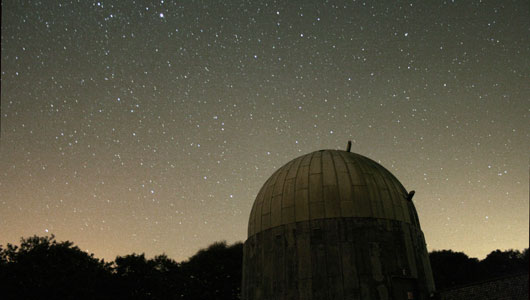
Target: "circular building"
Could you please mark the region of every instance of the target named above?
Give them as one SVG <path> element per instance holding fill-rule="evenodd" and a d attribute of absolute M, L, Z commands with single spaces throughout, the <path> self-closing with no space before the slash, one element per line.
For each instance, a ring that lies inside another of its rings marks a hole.
<path fill-rule="evenodd" d="M 320 150 L 294 159 L 276 171 L 265 183 L 257 195 L 250 214 L 247 239 L 244 245 L 242 297 L 247 300 L 270 299 L 428 299 L 434 291 L 434 283 L 424 238 L 412 199 L 413 192 L 408 193 L 399 181 L 386 169 L 369 158 L 348 151 L 330 150 Z"/>

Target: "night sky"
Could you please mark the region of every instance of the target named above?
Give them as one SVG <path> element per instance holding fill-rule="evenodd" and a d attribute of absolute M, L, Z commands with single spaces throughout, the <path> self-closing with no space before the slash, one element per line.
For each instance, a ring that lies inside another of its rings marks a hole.
<path fill-rule="evenodd" d="M 145 252 L 148 257 L 164 253 L 180 262 L 215 241 L 245 241 L 250 208 L 262 184 L 278 168 L 297 156 L 321 149 L 345 149 L 348 140 L 352 140 L 352 151 L 376 160 L 393 173 L 408 190 L 417 190 L 414 200 L 429 249 L 453 249 L 481 259 L 494 249 L 528 248 L 529 228 L 530 73 L 530 17 L 528 1 L 149 1 L 2 1 L 1 53 L 0 244 L 17 243 L 21 237 L 55 234 L 58 240 L 69 240 L 97 257 L 112 261 L 116 255 Z"/>

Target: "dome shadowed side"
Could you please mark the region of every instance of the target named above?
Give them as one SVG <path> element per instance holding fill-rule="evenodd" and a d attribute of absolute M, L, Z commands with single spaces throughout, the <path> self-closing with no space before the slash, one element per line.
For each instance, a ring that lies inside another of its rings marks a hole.
<path fill-rule="evenodd" d="M 374 161 L 361 155 L 345 151 L 335 150 L 321 150 L 296 158 L 274 172 L 260 190 L 253 205 L 250 216 L 248 230 L 249 237 L 264 230 L 286 224 L 316 219 L 350 217 L 390 219 L 410 223 L 419 226 L 412 203 L 406 199 L 407 192 L 400 182 L 386 169 Z"/>

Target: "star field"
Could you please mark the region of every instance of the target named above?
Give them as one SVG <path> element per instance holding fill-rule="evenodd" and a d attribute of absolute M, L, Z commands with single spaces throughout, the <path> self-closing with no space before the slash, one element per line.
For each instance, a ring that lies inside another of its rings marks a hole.
<path fill-rule="evenodd" d="M 451 249 L 481 258 L 494 249 L 528 248 L 529 226 L 530 20 L 526 1 L 508 1 L 153 1 L 2 1 L 1 48 L 0 239 L 0 244 L 17 242 L 22 236 L 55 234 L 59 240 L 70 240 L 99 257 L 109 259 L 134 252 L 151 256 L 162 253 L 181 261 L 216 240 L 245 241 L 249 211 L 257 193 L 271 173 L 293 158 L 320 149 L 345 149 L 347 140 L 353 140 L 352 151 L 374 159 L 393 173 L 408 190 L 417 190 L 414 200 L 429 249 Z"/>

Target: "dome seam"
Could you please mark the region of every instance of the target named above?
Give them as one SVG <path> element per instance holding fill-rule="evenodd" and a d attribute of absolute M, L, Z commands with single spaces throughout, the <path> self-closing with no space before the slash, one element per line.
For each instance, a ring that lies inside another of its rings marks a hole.
<path fill-rule="evenodd" d="M 296 223 L 296 211 L 297 213 L 296 206 L 296 200 L 297 186 L 297 182 L 298 174 L 299 174 L 302 163 L 303 158 L 299 158 L 299 161 L 297 167 L 296 173 L 294 177 L 293 192 L 294 192 L 293 199 L 293 208 L 294 220 Z"/>
<path fill-rule="evenodd" d="M 342 208 L 342 201 L 340 188 L 339 183 L 338 174 L 334 157 L 336 155 L 333 155 L 331 151 L 329 154 L 331 159 L 334 171 L 337 194 L 339 201 L 339 216 L 340 218 L 343 213 Z M 339 265 L 340 270 L 341 278 L 342 289 L 344 290 L 345 286 L 344 278 L 345 276 L 344 271 L 344 267 L 341 263 L 341 265 Z M 341 246 L 338 250 L 338 254 L 340 261 L 343 261 L 343 256 L 344 256 L 342 247 Z"/>
<path fill-rule="evenodd" d="M 311 222 L 320 220 L 341 219 L 367 219 L 380 220 L 389 221 L 408 224 L 412 228 L 414 228 L 421 231 L 421 227 L 417 224 L 414 222 L 410 222 L 402 221 L 395 219 L 387 218 L 375 217 L 371 216 L 367 217 L 344 217 L 340 216 L 338 217 L 325 218 L 320 218 L 307 220 L 297 221 L 290 223 L 282 223 L 264 230 L 262 230 L 251 235 L 247 236 L 247 239 L 255 235 L 268 230 L 271 230 L 278 227 L 286 226 L 291 224 L 295 224 L 305 222 Z"/>
<path fill-rule="evenodd" d="M 289 171 L 292 167 L 294 163 L 294 159 L 289 162 L 289 166 L 286 169 L 284 173 L 285 175 L 283 178 L 280 197 L 279 202 L 279 215 L 280 223 L 283 223 L 283 211 L 284 193 L 285 185 L 287 177 L 289 173 Z"/>
<path fill-rule="evenodd" d="M 308 220 L 311 220 L 311 195 L 310 191 L 311 191 L 310 187 L 311 183 L 310 181 L 311 173 L 311 166 L 314 156 L 316 152 L 312 152 L 310 158 L 308 168 L 307 180 L 308 184 L 307 189 L 307 196 L 308 214 Z"/>

